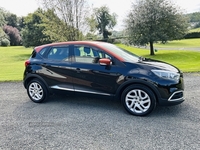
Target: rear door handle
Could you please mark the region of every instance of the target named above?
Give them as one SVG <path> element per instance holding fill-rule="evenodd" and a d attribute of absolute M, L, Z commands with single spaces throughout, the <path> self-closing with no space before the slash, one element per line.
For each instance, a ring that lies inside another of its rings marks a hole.
<path fill-rule="evenodd" d="M 77 73 L 80 73 L 81 68 L 80 70 L 80 68 L 76 68 Z"/>

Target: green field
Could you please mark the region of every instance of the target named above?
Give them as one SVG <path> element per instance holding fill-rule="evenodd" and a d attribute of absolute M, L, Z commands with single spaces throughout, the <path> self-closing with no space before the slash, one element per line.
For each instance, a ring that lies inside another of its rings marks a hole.
<path fill-rule="evenodd" d="M 140 49 L 127 46 L 123 45 L 117 45 L 132 52 L 140 56 L 147 57 L 145 58 L 150 58 L 158 60 L 165 61 L 174 65 L 181 69 L 184 72 L 199 72 L 200 70 L 200 49 L 199 51 L 185 50 L 159 50 L 157 53 L 156 51 L 154 56 L 150 56 L 149 53 L 149 49 Z"/>
<path fill-rule="evenodd" d="M 170 41 L 165 44 L 161 44 L 161 43 L 154 44 L 154 48 L 157 49 L 157 52 L 155 52 L 155 56 L 150 56 L 149 53 L 148 45 L 146 49 L 141 49 L 130 47 L 123 45 L 117 45 L 123 48 L 127 49 L 136 54 L 140 56 L 146 57 L 158 60 L 165 61 L 174 65 L 181 69 L 184 72 L 199 72 L 200 70 L 200 38 L 196 38 L 198 39 L 187 39 Z"/>
<path fill-rule="evenodd" d="M 189 49 L 193 47 L 196 48 L 196 47 L 200 48 L 200 39 L 193 39 L 191 40 L 172 41 L 166 44 L 162 45 L 161 44 L 162 48 L 167 48 L 167 50 L 158 50 L 155 54 L 157 55 L 153 56 L 149 56 L 149 49 L 144 49 L 127 46 L 120 44 L 117 45 L 128 50 L 140 56 L 151 58 L 163 61 L 165 61 L 174 65 L 181 69 L 184 72 L 200 72 L 200 50 L 196 51 Z M 0 82 L 7 81 L 19 81 L 23 79 L 24 65 L 25 60 L 27 60 L 30 56 L 32 52 L 32 48 L 25 48 L 21 46 L 18 46 L 14 47 L 0 47 Z M 183 50 L 177 50 L 184 46 L 186 48 Z M 169 49 L 173 47 L 173 51 Z M 157 43 L 156 46 L 158 45 Z"/>
<path fill-rule="evenodd" d="M 190 32 L 200 32 L 200 28 L 194 28 L 196 29 L 192 29 L 188 32 L 192 33 Z"/>
<path fill-rule="evenodd" d="M 22 80 L 23 78 L 24 64 L 25 60 L 29 58 L 31 54 L 32 50 L 32 48 L 26 48 L 19 46 L 15 46 L 17 47 L 0 47 L 0 81 L 15 81 Z"/>
<path fill-rule="evenodd" d="M 177 48 L 177 50 L 180 49 L 184 49 L 197 47 L 200 48 L 200 38 L 195 38 L 197 39 L 188 39 L 178 40 L 170 41 L 165 44 L 160 43 L 154 44 L 154 47 L 159 48 Z"/>

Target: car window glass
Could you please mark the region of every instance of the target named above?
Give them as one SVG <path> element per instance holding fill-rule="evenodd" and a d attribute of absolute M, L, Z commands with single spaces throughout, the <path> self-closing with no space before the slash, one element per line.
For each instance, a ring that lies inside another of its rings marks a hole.
<path fill-rule="evenodd" d="M 123 57 L 124 60 L 129 62 L 133 62 L 134 61 L 138 62 L 139 58 L 140 60 L 139 56 L 136 55 L 126 50 L 116 46 L 116 45 L 111 44 L 107 43 L 103 43 L 100 45 L 107 49 L 111 50 L 113 52 L 117 55 L 121 57 Z"/>
<path fill-rule="evenodd" d="M 75 61 L 77 62 L 88 63 L 92 63 L 94 64 L 99 62 L 99 59 L 103 58 L 107 58 L 111 59 L 112 58 L 108 55 L 97 49 L 91 47 L 85 46 L 75 46 L 74 49 Z"/>
<path fill-rule="evenodd" d="M 69 59 L 69 47 L 56 47 L 52 48 L 49 52 L 49 53 L 47 57 L 49 59 L 55 60 L 68 61 Z"/>
<path fill-rule="evenodd" d="M 44 56 L 46 51 L 48 48 L 44 48 L 38 53 L 43 56 Z"/>
<path fill-rule="evenodd" d="M 31 55 L 32 58 L 35 58 L 36 56 L 36 51 L 34 49 Z"/>

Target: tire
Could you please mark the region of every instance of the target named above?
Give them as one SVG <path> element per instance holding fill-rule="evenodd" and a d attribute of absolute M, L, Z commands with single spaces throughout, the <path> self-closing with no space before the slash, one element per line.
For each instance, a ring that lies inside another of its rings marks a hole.
<path fill-rule="evenodd" d="M 123 104 L 125 109 L 131 114 L 137 116 L 144 116 L 150 114 L 154 109 L 156 105 L 156 99 L 154 93 L 147 87 L 143 85 L 138 84 L 127 87 L 122 93 L 121 100 Z"/>
<path fill-rule="evenodd" d="M 38 79 L 34 79 L 32 80 L 28 83 L 27 90 L 28 95 L 31 100 L 36 103 L 40 103 L 47 99 L 48 98 L 48 94 L 46 86 L 39 80 Z"/>

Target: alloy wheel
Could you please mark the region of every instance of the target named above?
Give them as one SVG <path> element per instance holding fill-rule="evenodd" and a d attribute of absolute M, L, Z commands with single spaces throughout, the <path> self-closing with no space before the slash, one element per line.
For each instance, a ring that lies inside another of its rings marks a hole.
<path fill-rule="evenodd" d="M 35 82 L 33 82 L 29 85 L 29 89 L 28 89 L 30 97 L 34 100 L 36 101 L 40 101 L 43 97 L 44 96 L 44 92 L 42 87 L 39 83 Z"/>
<path fill-rule="evenodd" d="M 138 89 L 134 89 L 127 93 L 126 98 L 125 96 L 125 101 L 127 106 L 132 112 L 139 113 L 143 113 L 145 112 L 150 108 L 151 104 L 151 100 L 149 96 L 145 91 Z"/>

